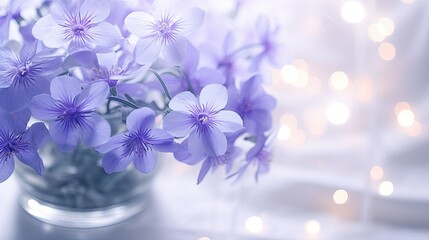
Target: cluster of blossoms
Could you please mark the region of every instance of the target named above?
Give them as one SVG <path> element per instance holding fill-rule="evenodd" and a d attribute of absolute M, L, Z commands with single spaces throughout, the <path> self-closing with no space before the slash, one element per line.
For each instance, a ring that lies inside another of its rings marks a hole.
<path fill-rule="evenodd" d="M 209 170 L 215 171 L 219 166 L 225 166 L 228 177 L 239 177 L 251 166 L 256 166 L 256 177 L 268 171 L 271 158 L 269 137 L 272 126 L 271 112 L 276 104 L 275 99 L 263 90 L 265 65 L 274 63 L 279 45 L 276 41 L 277 30 L 266 16 L 255 19 L 256 29 L 242 30 L 201 25 L 214 17 L 199 7 L 177 0 L 141 1 L 137 7 L 120 0 L 63 0 L 39 1 L 33 17 L 23 17 L 21 11 L 28 2 L 21 0 L 11 0 L 9 7 L 0 20 L 0 182 L 4 181 L 13 174 L 15 158 L 34 169 L 41 176 L 45 167 L 37 151 L 47 142 L 52 140 L 61 151 L 73 151 L 80 143 L 103 154 L 102 165 L 106 173 L 123 171 L 132 163 L 136 169 L 144 173 L 150 173 L 156 168 L 157 152 L 171 152 L 177 160 L 190 165 L 201 163 L 198 184 L 202 181 Z M 19 28 L 19 41 L 11 40 L 9 28 L 13 25 Z M 112 134 L 112 124 L 122 124 L 122 131 Z M 218 31 L 221 39 L 211 38 L 205 31 Z M 239 146 L 246 141 L 252 145 L 244 152 Z M 238 41 L 237 36 L 245 35 L 245 40 Z"/>

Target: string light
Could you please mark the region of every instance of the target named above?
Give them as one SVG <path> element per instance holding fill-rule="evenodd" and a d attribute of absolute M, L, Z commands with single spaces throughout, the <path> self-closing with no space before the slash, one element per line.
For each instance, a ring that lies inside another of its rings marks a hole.
<path fill-rule="evenodd" d="M 380 195 L 385 196 L 389 196 L 393 193 L 394 189 L 393 183 L 389 181 L 383 181 L 379 186 L 378 190 L 380 194 Z"/>
<path fill-rule="evenodd" d="M 252 233 L 258 233 L 262 231 L 263 227 L 263 222 L 261 218 L 257 216 L 250 216 L 252 217 L 248 217 L 245 223 L 245 226 L 248 231 Z"/>
<path fill-rule="evenodd" d="M 335 203 L 339 205 L 344 204 L 346 203 L 348 199 L 348 195 L 347 191 L 343 189 L 340 189 L 336 191 L 335 192 L 333 195 L 333 199 Z"/>
<path fill-rule="evenodd" d="M 341 10 L 341 14 L 345 21 L 352 23 L 358 23 L 362 22 L 365 16 L 365 9 L 363 5 L 360 2 L 356 1 L 346 1 L 342 6 Z"/>
<path fill-rule="evenodd" d="M 384 172 L 383 168 L 379 166 L 376 166 L 372 167 L 370 171 L 370 175 L 373 180 L 379 180 L 383 178 Z"/>
<path fill-rule="evenodd" d="M 333 73 L 332 73 L 329 80 L 330 80 L 330 86 L 332 90 L 340 91 L 344 90 L 348 87 L 349 81 L 347 74 L 341 71 L 337 71 Z"/>
<path fill-rule="evenodd" d="M 280 128 L 278 132 L 278 135 L 277 136 L 279 140 L 288 140 L 290 138 L 292 131 L 292 130 L 287 124 L 283 124 Z"/>
<path fill-rule="evenodd" d="M 297 68 L 295 66 L 291 65 L 285 65 L 281 70 L 281 74 L 282 80 L 286 83 L 293 84 L 297 81 L 299 77 L 299 73 Z"/>
<path fill-rule="evenodd" d="M 344 105 L 340 103 L 334 102 L 336 103 L 331 103 L 328 107 L 326 113 L 327 118 L 329 122 L 335 125 L 343 125 L 348 121 L 350 113 L 349 112 L 348 108 Z"/>
<path fill-rule="evenodd" d="M 305 230 L 307 234 L 314 235 L 319 233 L 321 229 L 321 226 L 318 220 L 313 219 L 308 221 L 307 221 L 304 226 Z"/>
<path fill-rule="evenodd" d="M 407 128 L 412 126 L 414 124 L 415 120 L 415 118 L 414 113 L 410 110 L 412 109 L 404 109 L 399 112 L 397 116 L 397 120 L 400 126 Z"/>
<path fill-rule="evenodd" d="M 387 42 L 382 42 L 384 43 L 381 43 L 378 49 L 378 53 L 380 57 L 381 58 L 386 61 L 390 61 L 394 59 L 396 55 L 396 50 L 395 46 L 391 43 Z"/>

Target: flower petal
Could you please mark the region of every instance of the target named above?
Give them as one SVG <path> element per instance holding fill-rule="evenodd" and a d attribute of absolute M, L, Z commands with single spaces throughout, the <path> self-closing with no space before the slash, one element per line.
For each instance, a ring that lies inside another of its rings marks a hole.
<path fill-rule="evenodd" d="M 0 159 L 0 183 L 5 181 L 6 180 L 11 176 L 14 171 L 15 164 L 12 156 L 8 157 L 10 158 L 2 159 Z"/>
<path fill-rule="evenodd" d="M 85 118 L 79 130 L 81 139 L 84 144 L 90 147 L 96 147 L 101 145 L 107 142 L 110 138 L 111 132 L 111 128 L 107 121 L 102 117 L 94 113 L 90 116 Z"/>
<path fill-rule="evenodd" d="M 134 156 L 132 155 L 128 155 L 124 153 L 125 148 L 121 147 L 114 149 L 106 154 L 104 156 L 102 160 L 102 165 L 106 173 L 111 174 L 109 173 L 118 172 L 125 170 L 127 167 L 132 161 Z"/>
<path fill-rule="evenodd" d="M 211 157 L 208 157 L 203 163 L 200 170 L 197 181 L 197 184 L 200 184 L 208 172 L 212 165 L 211 162 Z"/>
<path fill-rule="evenodd" d="M 109 16 L 110 12 L 111 1 L 109 0 L 85 0 L 82 4 L 80 8 L 80 13 L 83 18 L 87 18 L 91 20 L 91 23 L 98 23 L 104 20 Z"/>
<path fill-rule="evenodd" d="M 52 1 L 52 3 L 50 7 L 50 12 L 52 16 L 53 19 L 58 23 L 62 23 L 66 21 L 68 17 L 69 16 L 76 15 L 79 9 L 79 2 L 81 1 L 73 0 L 55 0 L 57 1 Z"/>
<path fill-rule="evenodd" d="M 49 128 L 50 134 L 52 138 L 57 144 L 61 150 L 65 151 L 69 151 L 76 147 L 79 137 L 79 130 L 74 127 L 70 125 L 65 125 L 58 121 L 53 121 L 49 126 Z"/>
<path fill-rule="evenodd" d="M 187 46 L 186 50 L 186 54 L 182 64 L 181 63 L 181 67 L 182 71 L 189 75 L 190 75 L 196 71 L 198 67 L 200 55 L 198 50 L 189 42 L 188 42 L 186 46 Z"/>
<path fill-rule="evenodd" d="M 67 76 L 63 75 L 65 76 L 60 76 L 53 79 L 51 83 L 50 89 L 52 98 L 58 100 L 71 100 L 81 92 L 81 88 L 82 82 L 77 79 L 73 77 Z"/>
<path fill-rule="evenodd" d="M 214 120 L 216 125 L 215 126 L 222 132 L 234 132 L 240 130 L 243 126 L 243 122 L 240 116 L 235 112 L 227 110 L 222 110 L 217 113 Z"/>
<path fill-rule="evenodd" d="M 34 149 L 27 151 L 20 151 L 19 154 L 16 154 L 17 158 L 23 163 L 29 166 L 34 169 L 35 172 L 40 175 L 43 175 L 44 167 L 43 162 L 37 151 Z"/>
<path fill-rule="evenodd" d="M 188 135 L 192 130 L 192 125 L 193 127 L 192 121 L 189 114 L 185 114 L 180 112 L 174 111 L 167 114 L 164 119 L 163 125 L 164 129 L 174 136 L 177 137 L 183 137 Z"/>
<path fill-rule="evenodd" d="M 169 105 L 170 109 L 184 113 L 191 113 L 192 109 L 198 106 L 198 101 L 194 95 L 190 92 L 189 91 L 185 91 L 176 95 L 169 103 Z"/>
<path fill-rule="evenodd" d="M 70 41 L 64 38 L 64 29 L 55 22 L 51 15 L 46 15 L 48 16 L 43 17 L 36 22 L 32 30 L 34 37 L 42 41 L 46 47 L 53 48 L 60 48 L 62 47 L 67 48 Z"/>
<path fill-rule="evenodd" d="M 155 114 L 153 110 L 149 108 L 145 107 L 146 108 L 137 109 L 132 111 L 127 118 L 126 122 L 128 130 L 131 132 L 134 132 L 145 129 L 151 129 L 154 123 L 155 118 Z"/>
<path fill-rule="evenodd" d="M 37 119 L 44 120 L 53 120 L 57 118 L 59 114 L 60 113 L 56 110 L 54 101 L 50 95 L 46 94 L 41 94 L 34 97 L 33 98 L 30 104 L 30 109 L 32 113 Z"/>
<path fill-rule="evenodd" d="M 163 56 L 166 61 L 170 64 L 176 66 L 181 64 L 185 58 L 187 46 L 187 40 L 184 38 L 178 38 L 166 45 L 163 49 Z"/>
<path fill-rule="evenodd" d="M 218 111 L 222 109 L 226 106 L 228 98 L 228 96 L 227 91 L 225 87 L 219 84 L 210 84 L 203 88 L 199 97 L 199 102 L 201 106 L 205 106 L 213 111 Z"/>
<path fill-rule="evenodd" d="M 39 122 L 34 124 L 25 132 L 25 137 L 28 138 L 29 142 L 37 149 L 39 149 L 47 140 L 49 136 L 49 133 L 44 123 Z"/>
<path fill-rule="evenodd" d="M 124 20 L 126 29 L 133 34 L 143 38 L 149 36 L 153 34 L 153 27 L 156 23 L 156 22 L 153 16 L 145 12 L 140 11 L 136 11 L 129 14 Z"/>
<path fill-rule="evenodd" d="M 126 136 L 127 133 L 118 134 L 112 137 L 108 142 L 97 147 L 96 148 L 97 151 L 101 153 L 106 153 L 122 146 L 125 141 L 127 137 Z"/>
<path fill-rule="evenodd" d="M 109 89 L 108 85 L 104 82 L 98 82 L 91 84 L 83 90 L 81 94 L 79 96 L 78 101 L 82 104 L 83 108 L 83 110 L 88 111 L 92 111 L 98 108 L 101 104 L 105 102 L 109 93 Z"/>
<path fill-rule="evenodd" d="M 134 52 L 135 62 L 141 65 L 151 65 L 159 56 L 163 46 L 161 41 L 157 41 L 153 39 L 147 38 L 145 39 L 140 39 L 137 43 Z"/>
<path fill-rule="evenodd" d="M 178 21 L 178 25 L 180 26 L 180 34 L 182 35 L 186 35 L 190 33 L 199 27 L 200 27 L 204 20 L 204 16 L 205 14 L 203 10 L 199 8 L 195 7 L 192 7 L 185 11 L 182 15 Z"/>
<path fill-rule="evenodd" d="M 121 36 L 121 35 L 118 29 L 113 25 L 109 23 L 105 22 L 102 22 L 98 24 L 89 29 L 88 29 L 87 33 L 95 44 L 100 46 L 110 48 L 115 46 L 120 42 Z"/>
<path fill-rule="evenodd" d="M 140 157 L 140 156 L 135 159 L 134 160 L 134 165 L 139 172 L 146 173 L 146 174 L 151 172 L 156 168 L 157 160 L 156 152 L 154 151 L 149 151 L 142 157 Z"/>
<path fill-rule="evenodd" d="M 221 131 L 216 128 L 211 128 L 207 127 L 203 129 L 199 129 L 199 131 L 195 131 L 190 134 L 188 142 L 188 148 L 192 155 L 199 157 L 205 153 L 211 156 L 219 156 L 225 154 L 227 147 L 227 140 L 225 136 Z"/>

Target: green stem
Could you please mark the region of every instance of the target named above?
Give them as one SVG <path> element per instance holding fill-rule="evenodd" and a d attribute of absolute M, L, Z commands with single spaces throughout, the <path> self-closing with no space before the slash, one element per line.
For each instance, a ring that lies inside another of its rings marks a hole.
<path fill-rule="evenodd" d="M 107 100 L 110 100 L 118 102 L 135 109 L 141 108 L 139 106 L 124 99 L 117 97 L 111 96 L 107 98 L 109 99 Z"/>
<path fill-rule="evenodd" d="M 171 100 L 171 96 L 163 79 L 162 78 L 155 70 L 151 69 L 150 69 L 151 71 L 156 77 L 162 86 L 164 92 L 168 99 Z"/>

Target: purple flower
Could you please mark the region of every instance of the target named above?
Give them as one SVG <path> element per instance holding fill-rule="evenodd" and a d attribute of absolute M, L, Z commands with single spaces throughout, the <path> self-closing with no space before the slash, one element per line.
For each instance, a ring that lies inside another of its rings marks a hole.
<path fill-rule="evenodd" d="M 33 168 L 39 175 L 43 175 L 44 168 L 42 160 L 37 151 L 44 143 L 48 136 L 48 131 L 43 123 L 39 123 L 33 124 L 30 128 L 26 130 L 27 123 L 30 118 L 30 114 L 28 110 L 23 110 L 19 112 L 11 113 L 7 113 L 0 109 L 0 182 L 4 181 L 10 177 L 14 170 L 14 156 L 25 164 Z"/>
<path fill-rule="evenodd" d="M 33 34 L 36 38 L 41 40 L 47 47 L 54 48 L 67 47 L 73 51 L 82 48 L 88 48 L 93 49 L 97 46 L 109 48 L 113 47 L 119 43 L 121 37 L 118 29 L 111 24 L 103 21 L 109 16 L 110 10 L 110 0 L 87 0 L 83 1 L 77 0 L 57 0 L 52 2 L 49 15 L 43 17 L 37 21 L 33 28 Z"/>
<path fill-rule="evenodd" d="M 276 99 L 265 93 L 262 87 L 262 78 L 258 75 L 254 75 L 241 86 L 240 90 L 237 90 L 234 86 L 230 86 L 228 90 L 229 100 L 227 108 L 236 112 L 242 117 L 244 126 L 249 133 L 257 135 L 270 129 L 272 125 L 271 111 L 276 107 Z"/>
<path fill-rule="evenodd" d="M 206 156 L 201 167 L 197 180 L 197 184 L 201 183 L 210 169 L 212 169 L 212 172 L 216 171 L 219 166 L 226 165 L 226 173 L 228 174 L 232 168 L 234 161 L 241 153 L 241 149 L 235 146 L 234 144 L 237 138 L 245 132 L 245 128 L 243 128 L 233 133 L 227 133 L 226 136 L 228 145 L 225 154 L 218 156 Z M 188 142 L 186 138 L 179 147 L 177 147 L 174 153 L 175 158 L 180 161 L 189 165 L 193 165 L 201 161 L 201 159 L 196 158 L 188 152 Z"/>
<path fill-rule="evenodd" d="M 111 138 L 109 142 L 97 148 L 101 153 L 105 153 L 102 163 L 103 167 L 107 173 L 110 173 L 122 171 L 132 162 L 134 162 L 134 166 L 142 173 L 149 173 L 155 169 L 156 165 L 156 151 L 167 152 L 173 150 L 173 137 L 165 131 L 161 129 L 156 129 L 152 128 L 154 123 L 155 115 L 154 111 L 148 108 L 143 108 L 132 111 L 127 118 L 126 123 L 129 132 L 119 134 Z"/>
<path fill-rule="evenodd" d="M 258 165 L 255 173 L 255 180 L 258 181 L 260 174 L 264 174 L 269 172 L 270 164 L 272 160 L 273 155 L 272 154 L 272 147 L 271 147 L 274 138 L 274 134 L 269 135 L 268 138 L 265 134 L 261 134 L 256 137 L 256 142 L 254 146 L 247 152 L 246 157 L 246 162 L 239 170 L 228 177 L 229 178 L 235 177 L 237 181 L 245 172 L 250 165 L 253 164 Z"/>
<path fill-rule="evenodd" d="M 276 38 L 279 32 L 279 27 L 271 22 L 269 18 L 265 16 L 260 16 L 256 23 L 255 32 L 260 43 L 262 47 L 262 51 L 256 56 L 252 59 L 252 63 L 250 69 L 255 71 L 259 69 L 261 64 L 264 59 L 268 60 L 270 64 L 278 67 L 279 66 L 286 61 L 285 57 L 289 57 L 282 44 L 278 42 Z"/>
<path fill-rule="evenodd" d="M 0 95 L 0 103 L 3 108 L 12 111 L 20 108 L 29 103 L 33 96 L 43 93 L 48 93 L 50 81 L 48 79 L 50 75 L 55 71 L 57 71 L 61 64 L 61 57 L 47 55 L 42 51 L 37 51 L 37 42 L 24 46 L 21 50 L 19 56 L 14 53 L 7 47 L 0 48 L 0 88 L 4 88 Z"/>
<path fill-rule="evenodd" d="M 49 131 L 54 141 L 59 145 L 62 150 L 67 151 L 72 149 L 77 145 L 79 138 L 86 145 L 90 147 L 95 147 L 105 143 L 109 140 L 111 131 L 110 126 L 105 119 L 98 115 L 95 111 L 106 99 L 110 90 L 107 85 L 103 83 L 95 83 L 88 86 L 82 90 L 80 81 L 72 77 L 66 76 L 61 76 L 52 80 L 50 88 L 51 95 L 43 94 L 35 96 L 31 102 L 30 108 L 34 116 L 39 119 L 49 122 Z"/>
<path fill-rule="evenodd" d="M 158 0 L 153 5 L 151 13 L 140 11 L 134 12 L 128 15 L 125 19 L 125 26 L 131 33 L 136 35 L 141 38 L 136 46 L 135 53 L 136 62 L 142 65 L 152 64 L 158 58 L 161 52 L 165 59 L 173 63 L 179 63 L 183 58 L 186 47 L 186 40 L 185 36 L 197 28 L 202 24 L 204 16 L 204 11 L 196 7 L 184 8 L 182 2 L 177 0 L 173 1 Z"/>
<path fill-rule="evenodd" d="M 182 63 L 179 67 L 180 72 L 177 74 L 164 74 L 163 79 L 169 90 L 171 95 L 174 96 L 181 92 L 189 90 L 197 94 L 199 94 L 202 88 L 210 84 L 225 84 L 225 77 L 217 70 L 205 67 L 198 69 L 199 59 L 199 52 L 192 44 L 188 42 L 186 54 L 184 59 Z M 158 81 L 155 81 L 153 85 L 159 89 L 161 89 L 161 86 Z"/>
<path fill-rule="evenodd" d="M 188 141 L 188 149 L 195 159 L 202 159 L 205 155 L 212 156 L 219 156 L 225 154 L 227 147 L 227 140 L 224 133 L 234 132 L 242 128 L 242 121 L 239 115 L 233 111 L 223 110 L 228 100 L 227 90 L 224 86 L 217 84 L 212 84 L 203 88 L 198 101 L 192 93 L 186 91 L 177 95 L 170 101 L 169 106 L 173 111 L 167 114 L 164 120 L 164 128 L 176 137 L 183 137 L 189 134 Z"/>
<path fill-rule="evenodd" d="M 258 136 L 256 144 L 250 149 L 246 155 L 246 161 L 249 163 L 244 166 L 248 166 L 248 164 L 255 163 L 257 165 L 257 169 L 255 173 L 255 180 L 258 181 L 259 175 L 262 174 L 269 172 L 269 166 L 272 159 L 272 151 L 270 145 L 270 140 L 272 139 L 266 138 L 268 137 L 263 134 Z"/>

